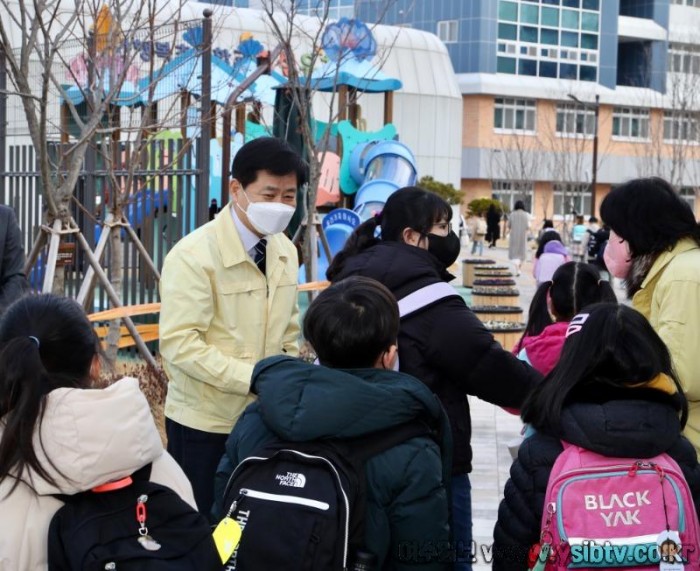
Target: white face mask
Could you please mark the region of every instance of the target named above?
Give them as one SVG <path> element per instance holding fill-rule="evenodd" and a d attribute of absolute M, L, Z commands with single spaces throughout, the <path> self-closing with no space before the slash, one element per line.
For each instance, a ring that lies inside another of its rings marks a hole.
<path fill-rule="evenodd" d="M 245 212 L 250 223 L 257 232 L 265 236 L 283 232 L 287 227 L 295 211 L 295 207 L 277 202 L 251 202 L 244 190 L 243 192 L 248 200 L 248 206 Z M 238 208 L 242 210 L 237 201 Z"/>

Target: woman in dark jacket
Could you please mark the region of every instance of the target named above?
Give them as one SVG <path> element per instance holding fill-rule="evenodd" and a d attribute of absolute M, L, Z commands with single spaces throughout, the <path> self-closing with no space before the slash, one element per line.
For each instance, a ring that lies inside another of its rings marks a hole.
<path fill-rule="evenodd" d="M 504 350 L 465 304 L 456 292 L 451 296 L 441 299 L 402 319 L 399 335 L 399 356 L 400 370 L 421 379 L 440 399 L 450 420 L 454 445 L 452 470 L 453 532 L 461 561 L 454 569 L 470 569 L 469 554 L 471 547 L 471 491 L 468 474 L 471 470 L 472 451 L 470 446 L 471 424 L 467 395 L 471 394 L 499 406 L 519 408 L 531 387 L 541 379 L 539 373 Z M 353 274 L 375 278 L 389 288 L 398 300 L 428 285 L 455 279 L 446 269 L 458 258 L 460 247 L 459 240 L 449 228 L 452 211 L 449 205 L 438 196 L 418 188 L 400 189 L 389 198 L 382 213 L 359 226 L 330 265 L 327 276 L 333 283 Z M 381 227 L 381 238 L 374 237 L 377 227 Z"/>
<path fill-rule="evenodd" d="M 489 244 L 489 248 L 495 247 L 497 241 L 500 237 L 500 229 L 501 213 L 494 204 L 491 204 L 488 209 L 486 214 L 487 228 L 486 240 Z"/>
<path fill-rule="evenodd" d="M 689 485 L 696 508 L 700 507 L 700 470 L 693 445 L 680 433 L 687 419 L 687 402 L 673 371 L 668 350 L 643 316 L 627 306 L 605 303 L 591 306 L 572 320 L 558 365 L 532 393 L 523 408 L 523 420 L 531 425 L 535 433 L 525 440 L 511 469 L 511 477 L 506 484 L 494 532 L 494 570 L 521 571 L 528 568 L 528 551 L 540 541 L 542 515 L 548 481 L 554 463 L 563 450 L 562 440 L 605 456 L 643 460 L 666 452 L 678 463 Z M 659 532 L 664 529 L 660 521 Z"/>

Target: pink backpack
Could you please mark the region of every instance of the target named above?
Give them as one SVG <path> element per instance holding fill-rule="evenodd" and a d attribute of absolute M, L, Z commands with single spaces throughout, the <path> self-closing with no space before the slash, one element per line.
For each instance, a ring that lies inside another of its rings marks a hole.
<path fill-rule="evenodd" d="M 665 453 L 649 459 L 637 460 L 604 456 L 563 441 L 564 450 L 554 464 L 548 482 L 543 513 L 541 541 L 531 552 L 531 570 L 545 570 L 623 568 L 630 570 L 659 569 L 662 558 L 660 549 L 669 556 L 662 568 L 678 570 L 685 569 L 698 569 L 697 553 L 692 553 L 700 544 L 700 527 L 691 492 L 681 470 L 675 461 Z"/>

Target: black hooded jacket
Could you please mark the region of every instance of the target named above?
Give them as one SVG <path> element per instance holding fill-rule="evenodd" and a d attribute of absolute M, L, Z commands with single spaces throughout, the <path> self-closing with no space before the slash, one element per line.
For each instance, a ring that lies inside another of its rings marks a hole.
<path fill-rule="evenodd" d="M 567 406 L 562 412 L 561 428 L 557 430 L 543 430 L 526 439 L 519 449 L 518 457 L 511 467 L 510 478 L 506 484 L 494 532 L 493 569 L 497 571 L 505 570 L 520 571 L 527 568 L 527 555 L 531 546 L 538 542 L 541 530 L 541 520 L 549 476 L 556 459 L 563 450 L 561 439 L 605 456 L 635 459 L 646 459 L 665 452 L 679 464 L 689 485 L 697 511 L 700 506 L 700 469 L 693 446 L 682 435 L 678 414 L 669 397 L 657 391 L 637 391 L 640 400 L 610 400 L 606 402 L 580 402 Z"/>
<path fill-rule="evenodd" d="M 440 300 L 402 319 L 399 337 L 399 359 L 401 371 L 416 377 L 425 383 L 440 399 L 446 410 L 452 428 L 454 448 L 453 459 L 453 474 L 461 474 L 471 472 L 472 451 L 470 446 L 471 424 L 467 395 L 473 395 L 499 406 L 519 408 L 531 387 L 541 379 L 540 374 L 501 348 L 458 294 Z M 398 300 L 427 285 L 453 279 L 440 262 L 426 250 L 402 243 L 386 241 L 378 243 L 345 260 L 338 274 L 332 277 L 334 282 L 355 275 L 370 277 L 384 284 Z"/>

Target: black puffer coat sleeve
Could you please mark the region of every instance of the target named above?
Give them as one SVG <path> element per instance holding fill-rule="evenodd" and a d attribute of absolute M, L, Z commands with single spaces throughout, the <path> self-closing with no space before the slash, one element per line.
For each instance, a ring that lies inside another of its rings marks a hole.
<path fill-rule="evenodd" d="M 535 434 L 525 440 L 520 447 L 518 455 L 510 470 L 510 477 L 505 486 L 504 497 L 499 507 L 498 517 L 494 531 L 493 570 L 522 571 L 527 569 L 527 557 L 531 546 L 539 541 L 543 508 L 548 480 L 554 463 L 563 450 L 560 440 L 541 434 Z"/>
<path fill-rule="evenodd" d="M 667 452 L 679 465 L 689 486 L 693 499 L 697 513 L 700 514 L 700 465 L 697 460 L 696 452 L 694 446 L 686 438 L 681 436 L 676 442 Z"/>
<path fill-rule="evenodd" d="M 519 408 L 532 387 L 541 381 L 541 375 L 533 368 L 502 348 L 473 312 L 465 306 L 461 299 L 450 299 L 434 307 L 430 313 L 432 319 L 427 359 L 440 371 L 443 378 L 453 379 L 459 389 L 464 393 L 476 396 L 483 400 L 499 406 Z"/>

